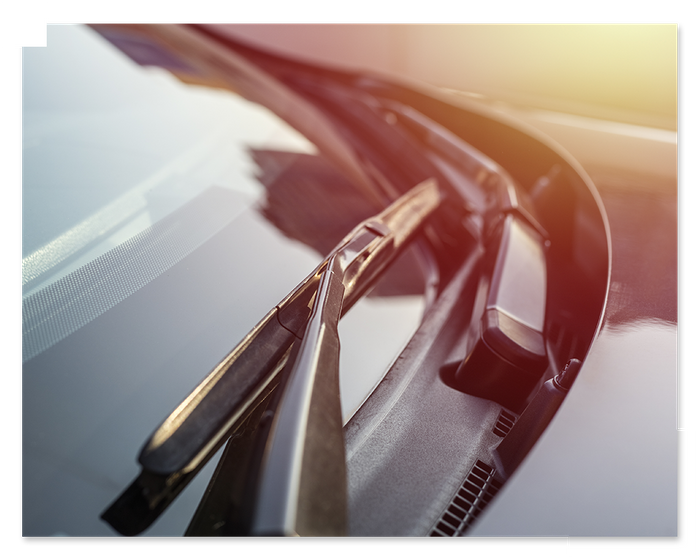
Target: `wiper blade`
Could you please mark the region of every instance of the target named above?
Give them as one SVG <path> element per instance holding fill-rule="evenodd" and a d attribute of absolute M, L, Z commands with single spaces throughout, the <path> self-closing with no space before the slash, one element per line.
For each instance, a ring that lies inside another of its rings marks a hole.
<path fill-rule="evenodd" d="M 441 202 L 441 195 L 435 180 L 428 180 L 415 187 L 375 217 L 359 224 L 303 282 L 266 315 L 154 432 L 142 449 L 138 459 L 142 466 L 142 473 L 103 514 L 102 518 L 122 534 L 135 535 L 149 527 L 251 412 L 274 390 L 295 341 L 304 340 L 298 355 L 299 360 L 307 347 L 326 352 L 325 344 L 312 341 L 311 333 L 304 333 L 316 323 L 309 320 L 319 305 L 321 316 L 329 310 L 328 304 L 320 304 L 319 284 L 331 282 L 332 300 L 340 307 L 339 316 L 343 314 L 376 283 L 381 274 L 406 245 Z M 340 303 L 334 290 L 333 270 L 342 270 Z M 285 402 L 291 398 L 285 390 Z M 329 340 L 324 333 L 320 340 Z M 337 380 L 337 370 L 332 375 Z M 332 325 L 336 320 L 324 324 Z"/>

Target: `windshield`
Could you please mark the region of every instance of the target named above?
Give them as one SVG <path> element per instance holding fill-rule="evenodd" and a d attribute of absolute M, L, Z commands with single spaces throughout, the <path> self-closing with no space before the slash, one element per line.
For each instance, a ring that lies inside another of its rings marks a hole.
<path fill-rule="evenodd" d="M 360 221 L 376 211 L 360 190 L 317 146 L 270 111 L 229 91 L 184 84 L 163 69 L 141 67 L 86 27 L 53 26 L 48 29 L 48 47 L 23 50 L 23 458 L 25 535 L 113 534 L 99 519 L 100 512 L 134 475 L 138 450 L 146 437 L 261 317 L 317 266 L 321 258 Z M 371 296 L 357 303 L 338 325 L 341 343 L 340 386 L 345 423 L 371 392 L 419 323 L 423 310 L 423 278 L 414 254 L 399 259 Z M 216 463 L 215 459 L 147 534 L 182 534 Z"/>

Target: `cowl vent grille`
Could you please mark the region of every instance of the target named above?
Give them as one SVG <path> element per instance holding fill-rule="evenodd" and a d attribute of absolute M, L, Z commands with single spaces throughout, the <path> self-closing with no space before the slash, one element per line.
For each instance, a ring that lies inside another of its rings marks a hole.
<path fill-rule="evenodd" d="M 512 428 L 517 418 L 515 415 L 502 409 L 498 419 L 493 429 L 493 433 L 500 437 L 505 437 L 509 432 Z"/>
<path fill-rule="evenodd" d="M 458 536 L 464 533 L 478 516 L 485 508 L 501 487 L 502 483 L 495 479 L 495 469 L 478 459 L 455 496 L 438 521 L 429 536 Z"/>

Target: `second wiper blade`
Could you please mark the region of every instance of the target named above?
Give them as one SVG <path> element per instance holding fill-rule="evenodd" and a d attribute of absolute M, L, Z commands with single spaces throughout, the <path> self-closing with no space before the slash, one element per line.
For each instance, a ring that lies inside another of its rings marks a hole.
<path fill-rule="evenodd" d="M 431 179 L 418 185 L 376 216 L 359 224 L 307 278 L 263 318 L 168 417 L 146 442 L 139 456 L 143 472 L 101 516 L 122 534 L 133 535 L 145 530 L 175 498 L 257 404 L 269 394 L 277 377 L 284 366 L 293 343 L 303 338 L 317 294 L 320 279 L 330 260 L 339 255 L 350 258 L 354 247 L 361 248 L 362 254 L 347 261 L 353 270 L 344 272 L 347 279 L 342 300 L 342 315 L 375 284 L 381 274 L 407 244 L 441 202 L 441 196 L 436 181 Z"/>

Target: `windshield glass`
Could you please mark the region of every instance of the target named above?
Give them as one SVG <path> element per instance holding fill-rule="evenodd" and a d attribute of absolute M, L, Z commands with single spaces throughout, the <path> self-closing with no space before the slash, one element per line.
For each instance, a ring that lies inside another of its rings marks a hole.
<path fill-rule="evenodd" d="M 24 55 L 23 154 L 23 281 L 26 292 L 68 273 L 147 228 L 213 186 L 235 192 L 236 212 L 251 205 L 265 190 L 255 178 L 255 166 L 248 153 L 249 148 L 281 149 L 297 154 L 316 154 L 315 146 L 267 110 L 220 89 L 186 86 L 161 68 L 141 68 L 86 27 L 60 26 L 51 28 L 51 48 L 27 48 Z"/>
<path fill-rule="evenodd" d="M 303 279 L 350 229 L 376 211 L 358 188 L 312 143 L 270 111 L 229 91 L 184 84 L 163 69 L 140 66 L 87 27 L 53 26 L 48 29 L 48 47 L 23 49 L 23 510 L 25 535 L 69 535 L 114 534 L 98 515 L 137 473 L 136 456 L 145 439 L 218 362 L 263 316 Z M 424 308 L 422 275 L 413 252 L 400 259 L 371 296 L 357 303 L 340 323 L 341 352 L 340 383 L 344 421 L 348 420 L 369 394 L 418 325 Z M 182 534 L 216 462 L 216 457 L 147 534 Z"/>

